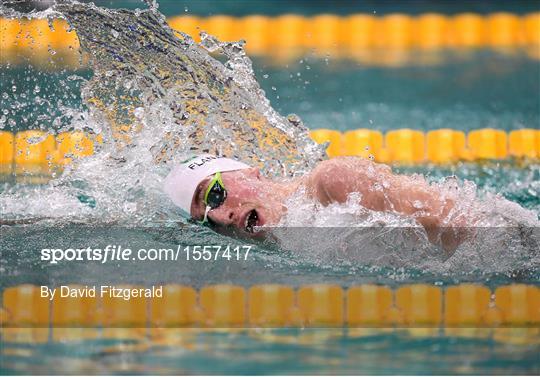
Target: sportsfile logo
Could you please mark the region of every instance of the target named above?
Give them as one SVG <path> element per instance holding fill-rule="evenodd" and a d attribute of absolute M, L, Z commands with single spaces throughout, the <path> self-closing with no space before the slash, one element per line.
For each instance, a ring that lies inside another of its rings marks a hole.
<path fill-rule="evenodd" d="M 103 248 L 98 247 L 70 248 L 63 249 L 59 248 L 49 248 L 41 249 L 40 254 L 41 261 L 53 265 L 62 262 L 93 262 L 104 263 L 113 262 L 113 263 L 130 261 L 141 262 L 164 261 L 184 261 L 205 262 L 224 260 L 233 262 L 236 261 L 247 261 L 249 257 L 253 245 L 231 244 L 224 245 L 178 245 L 174 248 L 160 248 L 156 247 L 142 248 L 125 247 L 121 245 L 108 245 Z"/>

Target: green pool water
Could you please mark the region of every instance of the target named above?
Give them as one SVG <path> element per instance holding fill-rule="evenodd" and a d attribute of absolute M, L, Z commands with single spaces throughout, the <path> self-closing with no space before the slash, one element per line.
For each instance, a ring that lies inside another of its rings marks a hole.
<path fill-rule="evenodd" d="M 383 131 L 399 128 L 410 128 L 425 131 L 441 128 L 450 128 L 463 131 L 491 127 L 508 131 L 521 128 L 538 128 L 540 124 L 540 113 L 538 102 L 540 66 L 537 60 L 531 59 L 519 49 L 509 53 L 499 53 L 488 50 L 439 52 L 441 63 L 430 65 L 416 63 L 425 52 L 409 53 L 417 58 L 405 66 L 392 68 L 371 66 L 353 61 L 346 61 L 331 57 L 323 59 L 311 54 L 285 63 L 277 63 L 268 58 L 254 58 L 254 70 L 260 84 L 274 107 L 282 114 L 297 113 L 309 128 L 330 128 L 342 131 L 359 128 L 367 128 Z M 82 109 L 78 89 L 81 79 L 91 77 L 91 71 L 83 69 L 76 72 L 64 69 L 44 72 L 27 65 L 15 65 L 2 68 L 0 87 L 2 109 L 10 109 L 2 128 L 11 130 L 41 127 L 47 128 L 63 126 L 67 116 L 59 107 Z"/>
<path fill-rule="evenodd" d="M 360 335 L 352 330 L 317 329 L 258 331 L 251 329 L 232 333 L 207 331 L 196 331 L 168 343 L 138 342 L 144 346 L 135 348 L 132 340 L 91 340 L 74 343 L 54 341 L 52 337 L 44 344 L 1 343 L 1 373 L 108 373 L 159 374 L 163 373 L 282 374 L 394 374 L 539 374 L 538 339 L 530 337 L 520 344 L 518 335 L 499 336 L 494 332 L 470 338 L 451 336 L 441 329 L 430 335 L 414 335 L 402 329 L 390 332 L 375 330 Z M 538 128 L 540 121 L 540 64 L 522 54 L 508 55 L 485 51 L 448 55 L 443 63 L 433 66 L 412 65 L 395 68 L 370 67 L 351 61 L 304 57 L 284 66 L 259 58 L 254 61 L 255 71 L 267 96 L 282 114 L 297 113 L 309 128 L 331 128 L 341 130 L 368 128 L 383 131 L 406 127 L 426 131 L 439 128 L 452 128 L 465 131 L 486 127 L 505 129 Z M 256 245 L 250 263 L 242 265 L 232 265 L 222 261 L 210 265 L 145 263 L 99 266 L 88 264 L 46 266 L 37 259 L 37 251 L 44 242 L 106 242 L 110 239 L 128 244 L 223 244 L 237 241 L 192 224 L 177 230 L 171 222 L 149 222 L 145 226 L 131 229 L 118 226 L 104 227 L 97 222 L 82 224 L 65 224 L 58 218 L 51 223 L 12 226 L 3 230 L 0 258 L 3 264 L 0 289 L 21 283 L 54 284 L 97 281 L 105 276 L 111 281 L 138 284 L 157 282 L 190 284 L 197 287 L 220 282 L 239 284 L 246 287 L 260 282 L 279 282 L 295 286 L 319 282 L 336 283 L 345 287 L 362 283 L 381 283 L 396 287 L 404 283 L 425 282 L 443 287 L 460 282 L 478 282 L 493 288 L 515 282 L 539 284 L 540 266 L 498 271 L 425 270 L 413 267 L 375 266 L 349 261 L 316 261 L 301 254 L 285 253 L 264 245 Z M 83 110 L 78 89 L 80 80 L 72 75 L 89 78 L 88 70 L 43 72 L 29 66 L 1 67 L 0 104 L 14 122 L 2 122 L 3 129 L 13 131 L 39 127 L 61 129 L 72 120 L 63 107 Z M 475 183 L 482 192 L 497 193 L 540 215 L 540 166 L 516 161 L 491 162 L 442 166 L 394 167 L 399 172 L 424 174 L 432 181 L 452 174 Z M 33 188 L 19 184 L 9 177 L 0 186 L 2 212 L 13 217 L 25 211 L 15 203 L 18 192 L 29 207 L 53 205 L 47 186 Z M 74 206 L 74 211 L 92 215 L 91 199 Z M 103 222 L 108 222 L 104 212 L 100 212 Z"/>
<path fill-rule="evenodd" d="M 168 345 L 150 345 L 137 351 L 131 341 L 88 341 L 76 344 L 50 343 L 42 345 L 4 345 L 18 356 L 4 357 L 4 373 L 80 373 L 93 374 L 104 373 L 127 374 L 243 374 L 255 375 L 278 374 L 312 374 L 316 375 L 339 374 L 373 374 L 377 375 L 400 374 L 500 374 L 538 374 L 537 345 L 509 345 L 489 339 L 471 339 L 447 336 L 442 333 L 427 337 L 415 337 L 403 331 L 385 334 L 377 331 L 361 336 L 350 334 L 335 334 L 335 330 L 285 330 L 261 332 L 245 332 L 230 334 L 215 332 L 202 332 L 192 335 L 179 336 Z"/>

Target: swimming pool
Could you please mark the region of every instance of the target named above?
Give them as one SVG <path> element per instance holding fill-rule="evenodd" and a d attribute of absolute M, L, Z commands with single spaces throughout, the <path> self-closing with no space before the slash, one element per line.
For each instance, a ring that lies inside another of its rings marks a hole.
<path fill-rule="evenodd" d="M 462 252 L 447 260 L 418 251 L 405 242 L 402 250 L 381 249 L 383 258 L 354 258 L 335 247 L 325 257 L 322 240 L 350 230 L 351 224 L 337 224 L 332 213 L 325 214 L 331 226 L 323 231 L 287 223 L 293 240 L 302 240 L 294 250 L 227 237 L 186 221 L 159 195 L 154 175 L 145 176 L 142 164 L 129 165 L 130 170 L 108 175 L 99 151 L 79 164 L 84 173 L 69 173 L 49 183 L 34 186 L 12 174 L 4 174 L 0 194 L 3 219 L 17 224 L 4 228 L 1 246 L 3 307 L 15 308 L 2 332 L 2 373 L 107 373 L 340 374 L 447 373 L 538 374 L 538 327 L 525 321 L 495 326 L 479 314 L 485 310 L 493 315 L 493 297 L 500 297 L 502 309 L 504 294 L 531 308 L 527 315 L 535 316 L 540 269 L 538 249 L 528 244 L 532 253 L 523 255 L 518 248 L 498 249 L 488 242 L 490 237 L 498 241 L 497 231 L 488 227 L 484 236 L 487 245 L 472 253 Z M 522 128 L 538 129 L 539 62 L 518 50 L 510 54 L 487 50 L 451 51 L 417 53 L 405 64 L 387 66 L 309 54 L 281 65 L 266 57 L 254 58 L 254 72 L 272 104 L 281 114 L 297 113 L 311 129 L 328 128 L 343 131 L 364 128 L 385 132 L 401 128 L 429 131 L 446 127 L 465 132 L 487 127 L 510 131 Z M 42 125 L 58 133 L 91 124 L 80 96 L 80 85 L 92 75 L 90 69 L 48 71 L 20 64 L 2 68 L 2 107 L 11 109 L 3 129 L 14 133 Z M 115 284 L 142 286 L 180 284 L 198 291 L 176 291 L 214 315 L 215 322 L 164 323 L 173 327 L 160 330 L 153 301 L 135 301 L 124 307 L 108 303 L 117 317 L 104 321 L 101 304 L 57 301 L 50 304 L 35 298 L 37 285 L 58 286 L 77 283 L 82 285 Z M 536 161 L 509 158 L 503 161 L 462 162 L 446 165 L 424 164 L 395 166 L 396 171 L 424 173 L 433 182 L 452 174 L 475 183 L 475 187 L 459 182 L 464 196 L 478 190 L 489 205 L 511 211 L 489 193 L 497 193 L 540 215 L 540 167 Z M 43 247 L 65 249 L 71 247 L 120 245 L 134 249 L 202 245 L 247 245 L 254 245 L 247 260 L 217 257 L 210 264 L 195 260 L 159 261 L 74 262 L 46 263 L 38 258 Z M 289 299 L 264 299 L 270 303 L 294 302 L 290 307 L 269 310 L 299 310 L 300 322 L 290 319 L 287 325 L 258 326 L 250 318 L 255 301 L 251 288 L 257 285 L 281 284 L 279 294 Z M 353 303 L 377 302 L 376 322 L 353 324 L 350 309 Z M 450 308 L 459 301 L 482 303 L 472 311 L 475 321 L 450 324 Z M 406 303 L 425 307 L 426 318 L 412 316 L 407 323 L 391 317 L 387 298 L 405 313 L 413 313 Z M 356 250 L 371 250 L 369 245 L 355 241 Z M 216 284 L 235 286 L 233 290 L 211 288 Z M 467 283 L 479 284 L 456 292 L 452 290 Z M 331 313 L 316 317 L 317 308 L 326 308 Z M 219 324 L 219 307 L 228 321 Z M 37 223 L 24 224 L 34 218 L 47 218 Z M 140 173 L 141 183 L 130 177 Z M 352 287 L 362 287 L 355 297 Z M 72 313 L 72 317 L 57 317 L 62 313 Z M 413 258 L 401 255 L 405 249 Z M 92 123 L 94 133 L 101 130 Z"/>

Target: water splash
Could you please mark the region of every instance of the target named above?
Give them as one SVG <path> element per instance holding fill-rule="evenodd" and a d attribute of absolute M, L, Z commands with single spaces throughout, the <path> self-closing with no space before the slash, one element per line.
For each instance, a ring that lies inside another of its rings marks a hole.
<path fill-rule="evenodd" d="M 32 13 L 30 17 L 50 18 L 63 16 L 77 32 L 82 50 L 89 61 L 93 72 L 92 79 L 82 82 L 82 97 L 86 107 L 82 110 L 62 109 L 62 116 L 71 122 L 64 129 L 89 129 L 105 135 L 105 144 L 95 156 L 80 161 L 47 187 L 18 187 L 0 193 L 0 208 L 5 216 L 28 217 L 79 218 L 86 222 L 102 220 L 144 224 L 179 219 L 178 213 L 163 197 L 160 183 L 170 164 L 186 153 L 207 152 L 231 156 L 259 166 L 269 175 L 301 175 L 324 157 L 324 151 L 308 138 L 307 131 L 297 116 L 282 117 L 272 108 L 254 77 L 251 62 L 244 52 L 242 42 L 223 43 L 203 32 L 200 44 L 195 43 L 189 36 L 172 30 L 158 11 L 156 2 L 148 0 L 149 9 L 132 11 L 103 9 L 91 4 L 63 2 L 44 12 Z M 440 273 L 450 270 L 508 271 L 517 268 L 538 267 L 538 255 L 529 256 L 514 252 L 502 254 L 498 239 L 491 240 L 475 255 L 458 250 L 453 258 L 443 261 L 431 252 L 422 230 L 414 220 L 390 213 L 371 212 L 359 207 L 354 200 L 342 205 L 323 207 L 294 196 L 289 203 L 289 213 L 280 225 L 287 227 L 301 226 L 305 227 L 330 226 L 341 227 L 334 236 L 327 239 L 298 238 L 296 244 L 284 244 L 283 248 L 303 253 L 306 261 L 316 263 L 349 263 L 414 267 Z M 460 210 L 464 211 L 475 202 L 481 203 L 476 210 L 485 212 L 485 227 L 526 222 L 532 215 L 495 196 L 489 196 L 480 202 L 474 184 L 458 183 L 454 194 L 461 195 Z M 388 227 L 406 227 L 411 229 L 411 238 L 396 240 L 388 252 L 369 239 L 355 240 L 343 228 L 380 225 Z M 341 248 L 334 262 L 336 246 L 345 244 L 362 246 L 362 254 Z M 405 246 L 414 247 L 414 254 L 397 254 L 396 249 Z M 22 15 L 2 7 L 0 14 L 13 17 Z M 454 191 L 455 182 L 448 181 L 439 188 Z"/>
<path fill-rule="evenodd" d="M 472 274 L 513 273 L 527 271 L 537 271 L 540 264 L 540 222 L 536 213 L 504 198 L 499 194 L 479 191 L 473 182 L 460 180 L 455 177 L 448 177 L 440 181 L 432 181 L 431 185 L 444 197 L 450 198 L 455 202 L 455 206 L 442 221 L 441 228 L 451 227 L 466 240 L 450 252 L 429 238 L 425 229 L 412 217 L 390 212 L 373 211 L 361 206 L 358 194 L 350 194 L 346 203 L 323 206 L 300 190 L 286 202 L 287 212 L 278 225 L 267 230 L 277 241 L 282 249 L 300 253 L 305 261 L 320 266 L 331 265 L 343 266 L 352 262 L 354 266 L 391 266 L 395 268 L 417 269 L 443 276 L 457 274 Z M 425 178 L 418 174 L 412 176 L 422 184 Z M 419 202 L 417 207 L 422 209 L 423 203 Z"/>
<path fill-rule="evenodd" d="M 255 79 L 250 59 L 246 56 L 241 42 L 223 43 L 203 33 L 201 44 L 197 44 L 187 35 L 175 32 L 166 24 L 164 16 L 157 11 L 155 4 L 149 9 L 140 11 L 111 10 L 74 2 L 58 4 L 53 8 L 63 15 L 77 32 L 82 50 L 89 54 L 94 74 L 84 89 L 83 98 L 87 104 L 107 121 L 123 157 L 125 148 L 134 145 L 141 129 L 151 128 L 156 135 L 150 147 L 156 162 L 174 161 L 179 155 L 196 152 L 209 152 L 237 158 L 260 167 L 267 173 L 288 175 L 308 169 L 317 161 L 323 158 L 323 151 L 309 139 L 306 129 L 297 117 L 283 118 L 272 107 Z M 155 124 L 155 118 L 147 115 L 155 113 L 156 103 L 160 103 L 161 123 Z M 223 63 L 211 56 L 209 52 L 221 54 L 225 59 Z"/>
<path fill-rule="evenodd" d="M 297 116 L 283 117 L 274 110 L 254 77 L 251 61 L 244 52 L 242 42 L 224 43 L 204 33 L 201 44 L 196 44 L 190 36 L 174 31 L 168 26 L 155 1 L 147 1 L 149 10 L 113 10 L 73 1 L 57 3 L 45 11 L 22 14 L 3 6 L 0 12 L 4 17 L 65 18 L 77 33 L 83 55 L 90 65 L 93 76 L 80 84 L 84 109 L 63 108 L 59 124 L 67 124 L 60 130 L 87 129 L 103 134 L 105 142 L 98 154 L 80 162 L 52 183 L 53 190 L 64 191 L 63 196 L 89 196 L 95 204 L 94 215 L 131 220 L 139 218 L 143 221 L 154 216 L 157 209 L 149 204 L 163 202 L 159 183 L 167 170 L 166 165 L 182 159 L 186 155 L 200 152 L 211 153 L 237 158 L 260 168 L 268 175 L 300 175 L 326 156 L 324 150 L 309 138 L 307 130 Z M 57 212 L 57 217 L 77 211 L 69 205 L 66 210 Z M 222 57 L 223 63 L 209 53 Z M 50 188 L 36 188 L 41 192 Z"/>

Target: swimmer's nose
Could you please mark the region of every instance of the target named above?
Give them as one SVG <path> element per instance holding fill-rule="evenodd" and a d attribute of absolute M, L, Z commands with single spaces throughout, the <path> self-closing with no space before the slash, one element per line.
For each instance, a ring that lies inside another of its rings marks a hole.
<path fill-rule="evenodd" d="M 208 217 L 214 222 L 220 225 L 224 226 L 228 226 L 234 224 L 236 216 L 233 210 L 221 206 L 212 210 L 208 213 Z"/>

